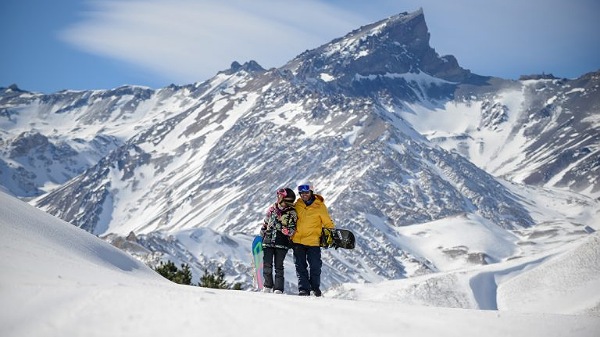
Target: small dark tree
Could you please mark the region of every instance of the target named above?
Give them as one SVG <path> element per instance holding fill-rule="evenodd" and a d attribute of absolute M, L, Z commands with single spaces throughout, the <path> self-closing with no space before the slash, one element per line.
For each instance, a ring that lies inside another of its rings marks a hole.
<path fill-rule="evenodd" d="M 181 270 L 178 269 L 173 262 L 169 261 L 166 264 L 161 261 L 158 267 L 157 266 L 154 270 L 164 277 L 178 284 L 191 285 L 192 275 L 189 265 L 185 264 L 181 264 Z"/>
<path fill-rule="evenodd" d="M 192 283 L 192 275 L 190 267 L 188 264 L 181 264 L 181 269 L 177 268 L 173 262 L 169 261 L 165 263 L 161 261 L 158 267 L 154 268 L 154 270 L 164 277 L 178 284 L 191 285 Z M 204 274 L 200 279 L 200 281 L 197 285 L 201 287 L 220 289 L 225 289 L 242 290 L 242 283 L 236 283 L 230 286 L 225 280 L 225 275 L 221 267 L 218 267 L 216 273 L 209 273 L 207 269 L 204 270 Z"/>
<path fill-rule="evenodd" d="M 190 285 L 192 284 L 192 275 L 191 270 L 188 264 L 181 264 L 181 268 L 175 276 L 173 280 L 173 282 L 175 282 L 179 284 Z"/>
<path fill-rule="evenodd" d="M 200 279 L 198 286 L 203 287 L 218 289 L 229 289 L 229 287 L 224 278 L 226 278 L 223 271 L 220 265 L 215 273 L 209 273 L 207 269 L 204 270 L 204 275 Z"/>
<path fill-rule="evenodd" d="M 173 262 L 169 261 L 168 260 L 165 264 L 162 260 L 159 265 L 154 270 L 164 277 L 170 280 L 172 280 L 178 269 L 177 268 Z"/>

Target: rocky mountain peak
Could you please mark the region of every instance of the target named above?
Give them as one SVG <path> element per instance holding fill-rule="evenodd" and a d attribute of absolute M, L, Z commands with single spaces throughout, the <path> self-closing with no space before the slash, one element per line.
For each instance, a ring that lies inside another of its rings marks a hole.
<path fill-rule="evenodd" d="M 240 64 L 240 63 L 236 61 L 232 62 L 232 63 L 229 69 L 219 73 L 223 73 L 228 75 L 232 74 L 241 70 L 243 70 L 249 73 L 262 72 L 266 70 L 255 61 L 254 60 L 250 60 L 250 61 L 243 63 L 245 64 Z"/>
<path fill-rule="evenodd" d="M 405 12 L 357 29 L 342 37 L 320 47 L 303 53 L 283 67 L 302 79 L 319 80 L 338 90 L 349 90 L 354 94 L 365 96 L 375 96 L 384 91 L 402 100 L 415 101 L 425 97 L 440 99 L 451 97 L 456 84 L 471 82 L 482 78 L 459 66 L 455 57 L 450 55 L 441 56 L 429 45 L 430 35 L 424 16 L 423 9 L 411 13 Z"/>

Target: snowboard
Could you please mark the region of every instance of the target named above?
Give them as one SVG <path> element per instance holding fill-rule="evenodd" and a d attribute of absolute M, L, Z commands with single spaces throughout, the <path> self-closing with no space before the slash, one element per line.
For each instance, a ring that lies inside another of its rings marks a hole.
<path fill-rule="evenodd" d="M 262 290 L 263 286 L 263 254 L 264 256 L 262 245 L 262 236 L 256 236 L 253 241 L 252 245 L 252 249 L 253 265 L 254 273 L 253 277 L 255 281 L 256 286 L 258 290 Z"/>
<path fill-rule="evenodd" d="M 337 228 L 323 228 L 321 237 L 320 246 L 327 248 L 332 248 L 355 249 L 355 236 L 350 230 Z"/>

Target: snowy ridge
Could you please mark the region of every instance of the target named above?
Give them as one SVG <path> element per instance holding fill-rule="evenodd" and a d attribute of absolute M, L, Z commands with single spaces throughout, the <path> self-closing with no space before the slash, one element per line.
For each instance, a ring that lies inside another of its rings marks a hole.
<path fill-rule="evenodd" d="M 588 293 L 587 289 L 598 289 L 600 282 L 598 275 L 600 275 L 600 235 L 596 234 L 583 242 L 569 245 L 569 250 L 547 261 L 538 267 L 522 273 L 501 283 L 498 289 L 498 307 L 521 312 L 558 312 L 568 314 L 588 314 L 600 316 L 600 296 L 595 296 Z M 548 289 L 552 292 L 554 296 L 546 296 Z M 548 279 L 547 275 L 554 275 Z"/>

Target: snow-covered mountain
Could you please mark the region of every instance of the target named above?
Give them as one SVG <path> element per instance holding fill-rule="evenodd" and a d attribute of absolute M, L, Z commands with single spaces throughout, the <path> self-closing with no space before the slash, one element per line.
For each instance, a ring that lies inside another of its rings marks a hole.
<path fill-rule="evenodd" d="M 288 336 L 331 335 L 331 329 L 346 336 L 376 335 L 381 336 L 478 336 L 576 336 L 580 337 L 595 336 L 600 329 L 600 237 L 596 234 L 546 253 L 487 266 L 472 267 L 465 270 L 370 284 L 346 284 L 326 292 L 322 298 L 266 294 L 254 292 L 213 289 L 179 285 L 169 282 L 132 257 L 84 231 L 66 223 L 0 191 L 0 302 L 0 335 L 5 336 L 157 336 L 161 335 L 196 336 L 200 334 L 236 336 L 264 336 L 265 330 L 257 327 L 257 320 L 267 320 L 268 327 L 274 331 L 285 331 Z M 459 307 L 494 310 L 453 309 Z"/>
<path fill-rule="evenodd" d="M 279 69 L 266 70 L 254 62 L 236 63 L 205 82 L 156 90 L 130 86 L 98 91 L 64 91 L 49 95 L 26 92 L 14 86 L 0 90 L 0 173 L 4 190 L 23 198 L 36 197 L 31 203 L 56 216 L 118 245 L 150 263 L 162 257 L 191 265 L 197 279 L 202 270 L 220 265 L 239 282 L 250 283 L 248 247 L 277 188 L 309 181 L 322 193 L 337 225 L 355 231 L 359 242 L 356 251 L 326 251 L 323 285 L 330 286 L 349 281 L 370 282 L 409 277 L 468 266 L 500 262 L 555 247 L 554 234 L 574 240 L 598 229 L 599 201 L 599 73 L 590 73 L 578 79 L 534 79 L 512 81 L 476 75 L 460 67 L 454 56 L 440 56 L 429 45 L 429 35 L 422 11 L 403 13 L 356 30 L 321 47 L 303 53 Z M 287 280 L 294 283 L 293 267 L 288 260 Z"/>
<path fill-rule="evenodd" d="M 600 141 L 600 72 L 586 74 L 575 80 L 548 78 L 523 80 L 490 92 L 463 92 L 455 100 L 445 103 L 443 107 L 430 107 L 420 104 L 410 104 L 402 115 L 413 127 L 432 141 L 451 151 L 456 151 L 487 172 L 510 181 L 539 186 L 566 188 L 596 198 L 600 197 L 600 158 L 598 145 Z"/>

